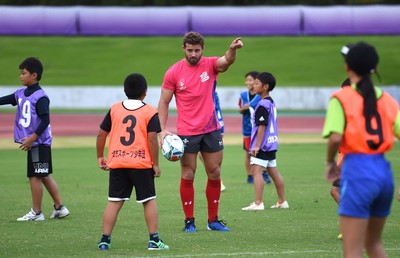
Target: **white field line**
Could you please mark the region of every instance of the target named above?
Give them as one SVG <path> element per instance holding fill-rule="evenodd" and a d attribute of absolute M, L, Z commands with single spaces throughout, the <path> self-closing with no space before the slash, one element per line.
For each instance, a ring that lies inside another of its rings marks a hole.
<path fill-rule="evenodd" d="M 247 256 L 254 256 L 277 255 L 290 255 L 309 254 L 326 253 L 330 253 L 341 254 L 343 250 L 306 250 L 300 251 L 290 250 L 284 251 L 262 252 L 248 252 L 226 253 L 208 253 L 196 254 L 174 255 L 167 255 L 155 256 L 162 258 L 179 257 L 183 258 L 198 257 L 224 257 Z M 155 257 L 153 256 L 111 256 L 115 258 L 124 257 L 140 258 Z M 400 248 L 385 248 L 386 251 L 400 251 Z M 165 252 L 164 250 L 159 252 Z"/>

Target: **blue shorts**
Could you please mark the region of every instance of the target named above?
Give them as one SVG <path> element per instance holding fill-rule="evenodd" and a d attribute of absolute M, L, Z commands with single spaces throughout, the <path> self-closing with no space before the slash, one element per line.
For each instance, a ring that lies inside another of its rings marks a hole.
<path fill-rule="evenodd" d="M 390 164 L 385 158 L 383 154 L 368 155 L 364 154 L 346 154 L 344 160 L 341 175 L 341 180 L 340 199 L 338 215 L 360 218 L 379 217 L 387 217 L 390 213 L 391 206 L 394 192 L 394 180 Z"/>

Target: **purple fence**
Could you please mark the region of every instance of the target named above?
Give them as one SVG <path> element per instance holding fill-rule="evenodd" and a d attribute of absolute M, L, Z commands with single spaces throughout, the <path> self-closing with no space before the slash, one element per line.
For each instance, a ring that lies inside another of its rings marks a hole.
<path fill-rule="evenodd" d="M 125 7 L 81 7 L 79 10 L 79 31 L 81 35 L 146 35 L 150 36 L 155 35 L 181 35 L 187 32 L 189 13 L 186 8 L 169 8 L 143 7 L 139 8 Z"/>
<path fill-rule="evenodd" d="M 352 9 L 354 13 L 354 29 L 353 34 L 400 34 L 400 6 L 369 6 L 367 7 L 361 7 Z"/>
<path fill-rule="evenodd" d="M 206 35 L 297 35 L 301 34 L 301 9 L 298 7 L 270 7 L 261 6 L 257 7 L 248 7 L 244 8 L 238 7 L 198 7 L 192 11 L 191 17 L 192 17 L 191 23 L 192 29 Z"/>
<path fill-rule="evenodd" d="M 352 13 L 351 8 L 345 7 L 308 7 L 303 9 L 304 24 L 303 33 L 306 35 L 322 35 L 326 34 L 339 35 L 344 35 L 351 34 L 353 30 L 352 27 Z"/>
<path fill-rule="evenodd" d="M 303 9 L 304 25 L 303 34 L 308 35 L 348 35 L 371 34 L 400 34 L 400 6 L 376 6 L 369 6 L 351 7 L 345 6 L 323 7 L 304 7 Z"/>
<path fill-rule="evenodd" d="M 0 34 L 13 35 L 77 35 L 77 7 L 65 7 L 61 8 L 53 7 L 12 7 L 0 6 Z"/>
<path fill-rule="evenodd" d="M 371 34 L 400 35 L 400 5 L 389 6 L 377 5 L 368 6 L 338 6 L 320 7 L 298 6 L 275 7 L 269 6 L 243 7 L 196 7 L 192 6 L 184 7 L 86 7 L 82 6 L 68 7 L 48 7 L 42 6 L 30 7 L 0 6 L 0 35 L 77 35 L 148 36 L 181 35 L 191 30 L 197 31 L 205 35 L 236 35 L 240 36 L 253 35 L 364 35 Z"/>

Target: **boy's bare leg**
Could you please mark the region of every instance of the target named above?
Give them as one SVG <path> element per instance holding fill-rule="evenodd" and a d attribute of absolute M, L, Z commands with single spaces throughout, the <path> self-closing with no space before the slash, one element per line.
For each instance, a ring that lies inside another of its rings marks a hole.
<path fill-rule="evenodd" d="M 148 227 L 149 233 L 150 234 L 154 233 L 158 231 L 158 210 L 156 204 L 156 200 L 154 199 L 151 200 L 145 203 L 143 203 L 144 211 L 144 216 Z"/>
<path fill-rule="evenodd" d="M 252 165 L 252 173 L 254 180 L 254 184 L 255 200 L 255 204 L 258 205 L 262 203 L 263 201 L 264 181 L 262 174 L 263 169 L 264 168 L 258 165 Z"/>
<path fill-rule="evenodd" d="M 59 191 L 58 187 L 55 181 L 51 175 L 49 175 L 49 176 L 42 179 L 43 184 L 46 188 L 53 200 L 55 207 L 55 208 L 59 208 L 62 204 L 62 202 Z"/>
<path fill-rule="evenodd" d="M 278 197 L 278 201 L 281 203 L 285 201 L 284 184 L 283 178 L 276 167 L 268 167 L 267 170 L 274 183 L 277 193 Z"/>
<path fill-rule="evenodd" d="M 104 234 L 111 235 L 113 229 L 115 225 L 119 212 L 122 207 L 124 203 L 124 201 L 108 201 L 108 203 L 105 209 L 103 217 L 103 226 L 102 233 Z"/>
<path fill-rule="evenodd" d="M 42 202 L 43 191 L 42 182 L 42 178 L 38 177 L 29 177 L 30 186 L 31 190 L 32 204 L 32 209 L 33 209 L 35 213 L 37 213 L 41 212 Z"/>

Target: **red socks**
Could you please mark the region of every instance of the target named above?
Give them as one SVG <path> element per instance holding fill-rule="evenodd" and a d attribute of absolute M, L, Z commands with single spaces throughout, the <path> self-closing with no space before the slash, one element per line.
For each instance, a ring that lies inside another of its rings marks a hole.
<path fill-rule="evenodd" d="M 208 179 L 206 189 L 206 195 L 208 206 L 208 220 L 211 222 L 216 221 L 218 214 L 220 195 L 221 181 L 219 178 L 214 180 Z M 193 180 L 189 180 L 181 178 L 180 189 L 181 200 L 184 213 L 186 219 L 194 218 L 194 193 Z"/>
<path fill-rule="evenodd" d="M 193 180 L 189 180 L 181 178 L 180 189 L 180 193 L 182 205 L 185 216 L 186 219 L 190 218 L 194 218 L 194 193 Z"/>
<path fill-rule="evenodd" d="M 210 222 L 216 221 L 218 215 L 219 203 L 221 191 L 221 182 L 220 178 L 214 180 L 208 179 L 206 189 L 206 194 L 208 205 L 208 218 L 209 222 Z"/>

